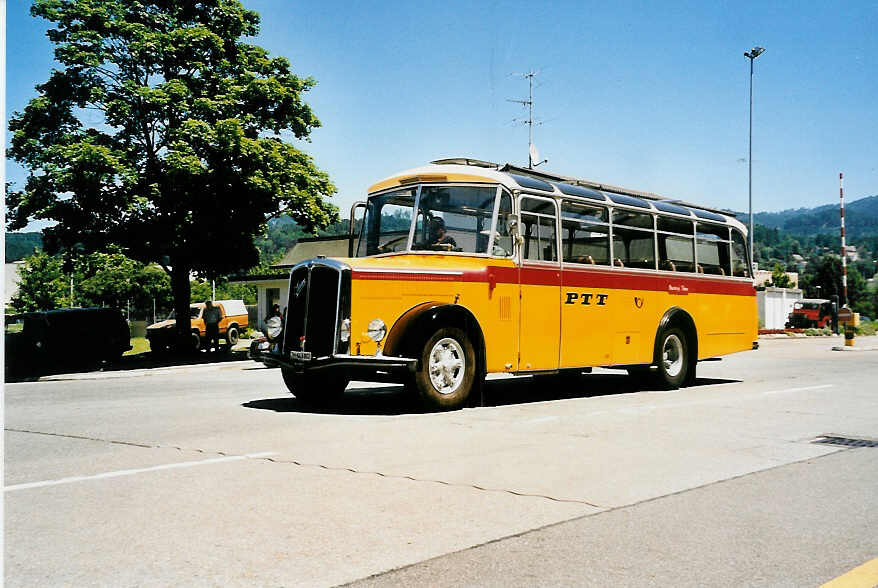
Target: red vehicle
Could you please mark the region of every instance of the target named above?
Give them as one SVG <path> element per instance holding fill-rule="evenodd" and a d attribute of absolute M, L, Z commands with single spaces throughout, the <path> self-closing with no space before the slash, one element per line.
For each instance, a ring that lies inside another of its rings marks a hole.
<path fill-rule="evenodd" d="M 831 301 L 824 299 L 802 299 L 794 303 L 793 311 L 788 316 L 787 328 L 821 328 L 827 326 L 831 326 L 832 320 L 832 305 Z"/>

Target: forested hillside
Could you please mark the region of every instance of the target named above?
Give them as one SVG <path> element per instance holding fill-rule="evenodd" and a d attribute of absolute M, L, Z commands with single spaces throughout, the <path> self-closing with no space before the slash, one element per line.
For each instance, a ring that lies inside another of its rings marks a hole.
<path fill-rule="evenodd" d="M 754 214 L 754 222 L 769 228 L 777 228 L 798 235 L 839 234 L 840 218 L 838 202 L 810 209 L 802 208 L 770 213 L 766 212 Z M 845 203 L 846 234 L 852 238 L 871 235 L 878 235 L 878 195 Z M 739 213 L 739 218 L 744 221 L 747 215 Z"/>
<path fill-rule="evenodd" d="M 7 263 L 21 260 L 33 254 L 37 249 L 42 247 L 42 237 L 40 232 L 30 232 L 26 233 L 5 233 L 5 258 Z"/>

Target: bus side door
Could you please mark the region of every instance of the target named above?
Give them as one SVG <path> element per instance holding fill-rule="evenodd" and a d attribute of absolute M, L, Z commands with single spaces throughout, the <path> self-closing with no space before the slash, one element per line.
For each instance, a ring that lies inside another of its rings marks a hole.
<path fill-rule="evenodd" d="M 560 316 L 559 299 L 560 295 L 561 273 L 558 251 L 558 209 L 554 199 L 522 194 L 519 198 L 520 222 L 519 227 L 523 242 L 520 248 L 519 285 L 520 291 L 520 317 L 518 371 L 525 371 L 557 369 L 559 364 Z"/>

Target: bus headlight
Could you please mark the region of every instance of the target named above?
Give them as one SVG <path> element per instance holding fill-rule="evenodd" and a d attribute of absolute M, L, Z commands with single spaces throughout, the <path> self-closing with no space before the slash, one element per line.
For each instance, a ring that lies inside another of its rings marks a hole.
<path fill-rule="evenodd" d="M 367 331 L 369 338 L 376 342 L 380 342 L 386 335 L 387 331 L 385 323 L 380 319 L 374 319 L 368 324 Z"/>
<path fill-rule="evenodd" d="M 345 342 L 349 342 L 351 335 L 351 319 L 344 319 L 341 324 L 339 335 L 340 341 Z"/>
<path fill-rule="evenodd" d="M 278 316 L 273 316 L 266 321 L 266 335 L 269 340 L 273 341 L 277 339 L 280 335 L 283 329 L 282 319 Z"/>

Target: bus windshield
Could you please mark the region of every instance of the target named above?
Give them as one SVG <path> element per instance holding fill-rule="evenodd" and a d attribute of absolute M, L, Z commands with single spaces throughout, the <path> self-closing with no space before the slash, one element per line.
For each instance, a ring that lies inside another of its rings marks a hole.
<path fill-rule="evenodd" d="M 467 186 L 431 186 L 409 187 L 369 198 L 356 256 L 365 256 L 402 251 L 430 251 L 490 254 L 504 257 L 512 254 L 512 240 L 508 233 L 508 220 L 512 213 L 511 196 L 503 192 L 497 207 L 499 215 L 493 240 L 491 234 L 498 191 L 496 186 L 477 187 Z"/>

